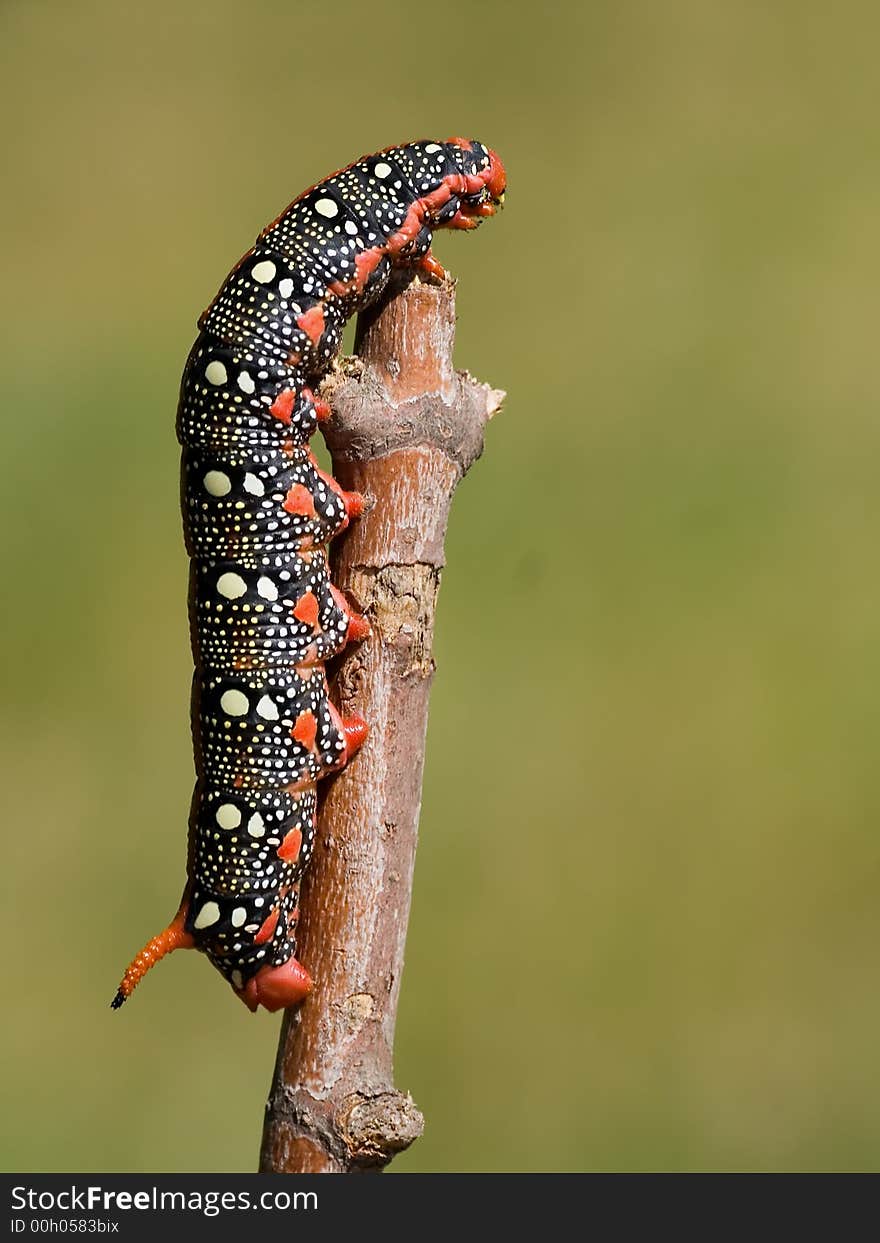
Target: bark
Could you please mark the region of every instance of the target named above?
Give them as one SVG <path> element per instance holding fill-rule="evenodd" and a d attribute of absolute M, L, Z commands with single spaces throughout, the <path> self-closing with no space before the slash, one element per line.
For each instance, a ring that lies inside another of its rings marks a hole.
<path fill-rule="evenodd" d="M 324 431 L 342 487 L 365 495 L 366 511 L 334 547 L 333 581 L 369 616 L 373 635 L 346 654 L 332 678 L 333 697 L 345 715 L 357 711 L 371 724 L 362 752 L 326 788 L 314 857 L 302 886 L 298 956 L 314 977 L 314 990 L 299 1010 L 285 1013 L 265 1123 L 260 1166 L 262 1172 L 316 1173 L 380 1170 L 423 1132 L 423 1117 L 410 1097 L 393 1087 L 393 1042 L 416 849 L 429 695 L 433 673 L 432 638 L 449 508 L 456 485 L 482 450 L 484 424 L 498 409 L 504 394 L 453 370 L 454 284 L 428 285 L 401 275 L 380 303 L 359 318 L 355 358 L 342 360 L 321 386 L 335 413 Z"/>

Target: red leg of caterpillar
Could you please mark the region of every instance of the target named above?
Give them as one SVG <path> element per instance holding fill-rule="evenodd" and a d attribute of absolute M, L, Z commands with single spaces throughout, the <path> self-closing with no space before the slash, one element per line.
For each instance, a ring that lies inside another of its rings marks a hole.
<path fill-rule="evenodd" d="M 442 282 L 448 279 L 448 273 L 430 252 L 418 260 L 416 267 L 427 274 Z"/>
<path fill-rule="evenodd" d="M 346 742 L 346 748 L 345 761 L 348 762 L 364 743 L 369 733 L 369 724 L 359 715 L 355 714 L 342 719 L 342 726 Z"/>
<path fill-rule="evenodd" d="M 350 520 L 362 516 L 366 506 L 365 498 L 359 492 L 346 492 L 335 478 L 319 468 L 314 454 L 310 454 L 310 459 L 319 477 L 340 500 L 346 512 L 344 522 L 334 534 L 339 535 L 347 526 Z M 290 512 L 314 514 L 313 500 L 304 486 L 297 483 L 289 492 L 283 507 Z M 309 508 L 290 509 L 295 493 L 299 499 L 298 504 Z"/>
<path fill-rule="evenodd" d="M 472 216 L 467 214 L 462 210 L 460 210 L 446 222 L 445 227 L 453 229 L 470 230 L 478 228 L 480 221 Z"/>
<path fill-rule="evenodd" d="M 365 500 L 362 493 L 341 491 L 341 495 L 345 506 L 348 519 L 359 517 L 363 514 L 365 506 Z"/>
<path fill-rule="evenodd" d="M 359 642 L 370 636 L 372 632 L 372 628 L 367 618 L 361 614 L 353 613 L 350 615 L 346 639 L 347 643 Z"/>
<path fill-rule="evenodd" d="M 354 714 L 343 719 L 335 707 L 331 702 L 328 707 L 333 722 L 336 728 L 343 736 L 345 740 L 345 749 L 342 754 L 326 771 L 337 771 L 342 768 L 350 761 L 366 740 L 369 732 L 369 725 L 361 716 Z"/>
<path fill-rule="evenodd" d="M 348 618 L 348 627 L 346 635 L 346 643 L 359 642 L 369 636 L 373 631 L 366 617 L 356 612 L 340 590 L 331 584 L 330 591 L 338 607 Z"/>
<path fill-rule="evenodd" d="M 111 1005 L 112 1009 L 118 1009 L 125 1002 L 147 971 L 169 953 L 177 949 L 194 947 L 194 941 L 191 935 L 183 931 L 189 902 L 189 884 L 184 892 L 179 909 L 171 923 L 160 933 L 149 941 L 128 966 Z"/>
<path fill-rule="evenodd" d="M 295 957 L 291 957 L 288 961 L 280 966 L 264 965 L 237 994 L 252 1013 L 261 1005 L 270 1012 L 298 1004 L 304 1000 L 312 987 L 311 976 Z"/>

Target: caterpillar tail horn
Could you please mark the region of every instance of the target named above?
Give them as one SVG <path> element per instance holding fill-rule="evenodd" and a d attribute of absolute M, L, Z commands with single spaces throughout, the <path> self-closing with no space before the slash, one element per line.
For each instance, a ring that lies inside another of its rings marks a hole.
<path fill-rule="evenodd" d="M 116 993 L 110 1005 L 115 1010 L 120 1008 L 146 973 L 165 956 L 177 949 L 195 947 L 193 937 L 184 930 L 189 897 L 188 889 L 184 895 L 179 910 L 169 925 L 161 932 L 152 938 L 134 958 L 126 969 Z"/>

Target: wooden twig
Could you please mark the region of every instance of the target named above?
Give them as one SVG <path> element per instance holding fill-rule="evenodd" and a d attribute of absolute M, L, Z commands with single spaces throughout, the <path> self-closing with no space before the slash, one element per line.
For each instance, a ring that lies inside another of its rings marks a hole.
<path fill-rule="evenodd" d="M 453 370 L 454 284 L 426 285 L 401 276 L 379 304 L 360 318 L 354 359 L 345 359 L 321 387 L 335 411 L 325 433 L 340 484 L 365 496 L 368 509 L 335 546 L 333 579 L 371 619 L 373 635 L 347 656 L 336 673 L 334 698 L 345 713 L 356 710 L 370 722 L 370 736 L 362 751 L 326 791 L 314 856 L 303 885 L 298 954 L 315 979 L 314 990 L 299 1011 L 285 1014 L 265 1124 L 260 1167 L 263 1172 L 345 1172 L 380 1169 L 422 1133 L 423 1118 L 410 1097 L 394 1089 L 392 1051 L 416 848 L 432 659 L 434 617 L 449 509 L 455 487 L 482 449 L 484 423 L 499 407 L 504 394 Z"/>

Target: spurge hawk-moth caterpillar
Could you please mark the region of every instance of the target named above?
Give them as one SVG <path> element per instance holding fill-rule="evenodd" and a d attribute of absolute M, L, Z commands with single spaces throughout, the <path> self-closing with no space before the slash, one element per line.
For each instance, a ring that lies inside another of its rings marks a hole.
<path fill-rule="evenodd" d="M 342 719 L 329 699 L 323 662 L 370 629 L 330 581 L 325 545 L 361 512 L 362 501 L 319 469 L 308 445 L 329 410 L 313 389 L 338 352 L 346 320 L 380 296 L 395 266 L 411 265 L 439 277 L 444 272 L 430 252 L 434 228 L 473 229 L 502 202 L 507 178 L 497 155 L 478 141 L 454 138 L 446 142 L 419 141 L 364 157 L 301 194 L 262 234 L 233 270 L 199 322 L 200 332 L 184 368 L 177 424 L 182 450 L 182 504 L 191 571 L 190 603 L 194 654 L 193 725 L 197 775 L 190 820 L 187 880 L 178 912 L 168 927 L 147 944 L 127 968 L 111 1006 L 120 1007 L 153 963 L 176 948 L 192 947 L 204 951 L 249 1008 L 275 1010 L 302 1001 L 312 982 L 294 954 L 298 882 L 313 850 L 317 780 L 345 765 L 367 734 L 362 718 Z"/>

